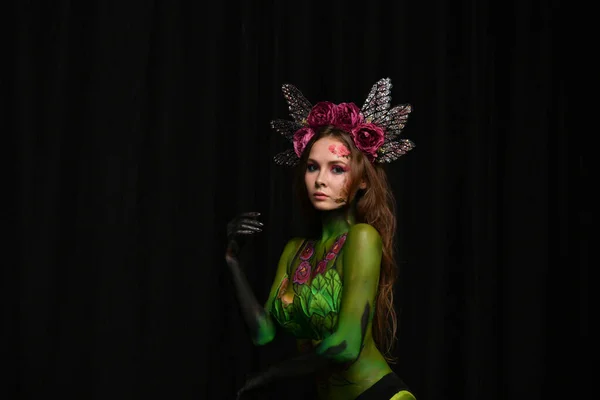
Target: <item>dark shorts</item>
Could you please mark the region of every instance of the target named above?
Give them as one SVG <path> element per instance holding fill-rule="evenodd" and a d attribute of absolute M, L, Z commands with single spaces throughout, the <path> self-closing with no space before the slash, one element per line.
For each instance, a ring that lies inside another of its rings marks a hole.
<path fill-rule="evenodd" d="M 408 386 L 393 372 L 386 375 L 364 392 L 358 396 L 355 400 L 389 400 L 397 393 L 404 390 L 409 391 Z"/>

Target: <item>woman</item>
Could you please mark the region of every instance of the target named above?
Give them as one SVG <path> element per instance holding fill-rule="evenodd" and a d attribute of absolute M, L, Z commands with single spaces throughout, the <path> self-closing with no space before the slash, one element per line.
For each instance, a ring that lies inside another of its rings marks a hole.
<path fill-rule="evenodd" d="M 259 305 L 242 274 L 237 257 L 241 238 L 261 231 L 262 225 L 257 219 L 259 213 L 246 213 L 233 220 L 228 226 L 229 242 L 226 258 L 232 272 L 238 295 L 255 344 L 264 345 L 274 339 L 276 323 L 297 338 L 301 355 L 267 370 L 247 382 L 238 395 L 280 377 L 315 374 L 319 399 L 335 400 L 340 399 L 381 400 L 415 399 L 406 386 L 389 367 L 391 349 L 395 338 L 396 316 L 393 306 L 393 287 L 396 275 L 393 253 L 393 237 L 395 230 L 394 200 L 381 165 L 394 160 L 414 147 L 412 142 L 398 137 L 411 111 L 409 104 L 390 108 L 390 79 L 383 79 L 373 86 L 361 110 L 353 103 L 320 102 L 313 107 L 295 87 L 284 84 L 283 89 L 293 121 L 277 120 L 272 122 L 272 127 L 291 141 L 294 147 L 274 157 L 277 164 L 298 167 L 300 198 L 309 212 L 309 221 L 319 221 L 318 231 L 306 238 L 294 238 L 287 243 L 281 256 L 270 293 L 265 306 Z"/>

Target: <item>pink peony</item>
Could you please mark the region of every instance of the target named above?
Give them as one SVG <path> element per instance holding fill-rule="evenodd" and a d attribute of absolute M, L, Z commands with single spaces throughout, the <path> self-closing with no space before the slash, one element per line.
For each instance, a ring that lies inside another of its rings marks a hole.
<path fill-rule="evenodd" d="M 301 157 L 302 154 L 308 143 L 315 134 L 315 132 L 309 127 L 303 127 L 295 132 L 293 138 L 293 146 L 297 156 Z"/>
<path fill-rule="evenodd" d="M 318 127 L 327 125 L 331 125 L 333 123 L 337 106 L 330 102 L 319 102 L 312 108 L 307 118 L 307 122 L 309 126 L 314 127 Z"/>
<path fill-rule="evenodd" d="M 384 144 L 384 130 L 375 124 L 370 123 L 366 123 L 358 126 L 351 130 L 351 135 L 356 146 L 359 150 L 366 154 L 370 161 L 373 161 L 377 156 L 377 150 Z"/>
<path fill-rule="evenodd" d="M 363 123 L 364 119 L 360 111 L 359 107 L 352 103 L 341 103 L 336 106 L 332 125 L 340 128 L 346 130 L 350 130 L 358 125 Z"/>

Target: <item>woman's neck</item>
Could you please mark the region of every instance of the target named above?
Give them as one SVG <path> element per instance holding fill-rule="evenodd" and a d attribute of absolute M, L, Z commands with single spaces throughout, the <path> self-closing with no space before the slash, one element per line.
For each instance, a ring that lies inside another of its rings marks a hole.
<path fill-rule="evenodd" d="M 322 229 L 321 240 L 324 242 L 334 237 L 336 237 L 348 231 L 351 226 L 355 224 L 355 214 L 352 207 L 345 206 L 337 209 L 326 211 L 322 211 L 321 214 Z"/>

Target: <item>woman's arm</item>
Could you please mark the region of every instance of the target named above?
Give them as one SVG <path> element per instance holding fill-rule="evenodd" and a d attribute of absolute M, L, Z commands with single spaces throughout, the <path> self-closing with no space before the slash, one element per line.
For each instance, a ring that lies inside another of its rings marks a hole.
<path fill-rule="evenodd" d="M 316 353 L 330 359 L 334 362 L 341 363 L 353 362 L 357 359 L 361 352 L 368 323 L 373 312 L 375 300 L 378 288 L 382 253 L 382 240 L 376 229 L 367 224 L 356 224 L 349 230 L 343 252 L 343 282 L 342 297 L 338 322 L 334 333 L 321 342 L 316 349 Z"/>
<path fill-rule="evenodd" d="M 228 225 L 228 232 L 229 242 L 225 257 L 231 273 L 237 297 L 245 320 L 249 328 L 252 341 L 255 345 L 264 345 L 275 339 L 276 327 L 269 313 L 272 302 L 276 294 L 278 283 L 282 280 L 285 273 L 289 256 L 294 254 L 298 247 L 298 239 L 291 240 L 286 246 L 280 258 L 271 291 L 265 307 L 261 306 L 257 300 L 246 278 L 238 258 L 238 254 L 241 246 L 242 238 L 258 233 L 262 230 L 262 224 L 254 219 L 260 214 L 257 213 L 246 213 L 235 219 Z"/>
<path fill-rule="evenodd" d="M 275 327 L 271 318 L 264 308 L 259 304 L 243 272 L 237 257 L 230 255 L 228 251 L 226 255 L 226 260 L 231 272 L 236 293 L 241 309 L 244 318 L 250 331 L 252 342 L 256 345 L 263 345 L 272 341 L 275 335 Z"/>

